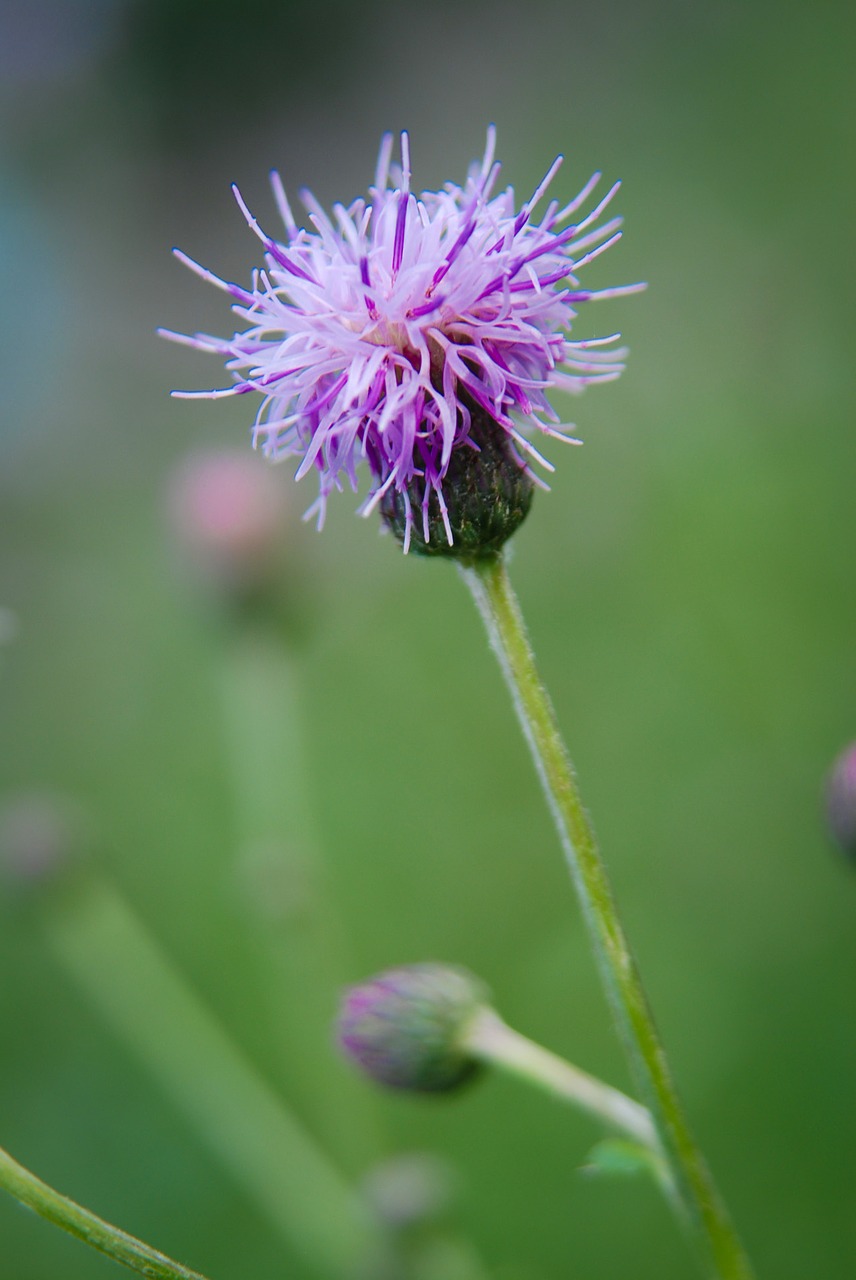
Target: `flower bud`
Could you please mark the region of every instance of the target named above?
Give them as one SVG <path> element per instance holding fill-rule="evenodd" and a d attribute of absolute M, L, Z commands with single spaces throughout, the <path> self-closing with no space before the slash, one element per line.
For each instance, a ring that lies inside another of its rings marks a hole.
<path fill-rule="evenodd" d="M 831 835 L 846 855 L 856 860 L 856 742 L 853 742 L 841 753 L 834 764 L 828 779 L 826 795 L 826 818 Z"/>
<path fill-rule="evenodd" d="M 430 1152 L 412 1151 L 391 1157 L 371 1168 L 364 1179 L 362 1188 L 364 1196 L 377 1217 L 393 1230 L 406 1231 L 425 1223 L 439 1220 L 453 1202 L 457 1188 L 457 1178 L 454 1168 L 440 1157 Z"/>
<path fill-rule="evenodd" d="M 7 801 L 0 811 L 0 875 L 7 885 L 18 890 L 28 890 L 40 884 L 57 879 L 77 861 L 83 845 L 83 824 L 80 814 L 74 805 L 63 797 L 47 793 L 22 794 Z"/>
<path fill-rule="evenodd" d="M 425 963 L 388 970 L 346 992 L 338 1022 L 338 1041 L 346 1053 L 374 1080 L 390 1087 L 425 1092 L 440 1092 L 455 1089 L 475 1073 L 479 1065 L 464 1044 L 465 1033 L 486 1000 L 486 990 L 480 982 L 466 970 L 436 963 Z"/>
<path fill-rule="evenodd" d="M 530 475 L 515 454 L 510 437 L 483 409 L 472 406 L 468 439 L 453 450 L 442 484 L 442 494 L 447 507 L 448 529 L 443 518 L 437 488 L 428 497 L 427 541 L 422 516 L 426 482 L 423 477 L 414 477 L 406 491 L 412 515 L 410 525 L 410 549 L 419 554 L 473 560 L 496 554 L 522 522 L 530 510 L 534 488 Z M 392 485 L 383 496 L 380 508 L 383 519 L 400 542 L 405 543 L 408 523 L 407 503 L 404 495 Z"/>
<path fill-rule="evenodd" d="M 190 455 L 177 467 L 171 479 L 168 494 L 168 512 L 179 549 L 195 577 L 223 596 L 245 598 L 265 589 L 274 579 L 288 515 L 286 491 L 276 475 L 258 458 L 240 451 L 202 451 Z"/>

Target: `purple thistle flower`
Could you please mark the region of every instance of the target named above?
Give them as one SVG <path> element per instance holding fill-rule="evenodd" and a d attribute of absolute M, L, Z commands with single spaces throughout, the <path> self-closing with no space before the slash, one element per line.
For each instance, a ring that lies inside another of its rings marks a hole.
<path fill-rule="evenodd" d="M 620 238 L 620 218 L 600 221 L 619 184 L 583 214 L 601 175 L 595 174 L 567 206 L 552 199 L 536 219 L 536 212 L 562 161 L 558 156 L 529 200 L 517 211 L 512 188 L 493 195 L 501 165 L 494 161 L 495 129 L 490 126 L 483 160 L 473 165 L 463 187 L 448 182 L 441 191 L 412 194 L 408 134 L 401 134 L 401 165 L 392 164 L 393 135 L 384 135 L 370 197 L 334 207 L 331 220 L 308 191 L 301 194 L 312 229 L 297 226 L 277 172 L 271 182 L 286 233 L 280 242 L 263 232 L 235 187 L 233 192 L 248 223 L 264 246 L 265 267 L 255 271 L 250 291 L 222 280 L 176 249 L 180 261 L 231 295 L 244 328 L 230 339 L 160 331 L 168 338 L 223 356 L 235 382 L 224 389 L 172 393 L 187 398 L 216 398 L 256 391 L 262 395 L 252 439 L 270 459 L 298 458 L 297 479 L 315 470 L 320 494 L 307 513 L 323 524 L 328 495 L 346 482 L 356 491 L 358 463 L 367 461 L 373 484 L 360 513 L 398 503 L 401 538 L 407 551 L 415 528 L 427 545 L 433 528 L 455 540 L 444 485 L 455 455 L 480 453 L 486 421 L 527 481 L 547 487 L 529 468 L 532 461 L 553 470 L 520 428 L 532 425 L 548 436 L 574 443 L 546 398 L 551 389 L 573 392 L 620 375 L 625 352 L 612 348 L 619 335 L 572 342 L 568 335 L 579 304 L 641 290 L 641 284 L 591 291 L 580 288 L 576 273 Z M 428 517 L 435 504 L 440 520 Z"/>

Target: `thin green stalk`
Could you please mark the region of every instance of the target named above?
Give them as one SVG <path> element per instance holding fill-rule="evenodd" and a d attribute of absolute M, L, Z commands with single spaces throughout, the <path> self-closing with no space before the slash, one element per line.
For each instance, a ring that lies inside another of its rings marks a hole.
<path fill-rule="evenodd" d="M 351 1168 L 362 1169 L 383 1149 L 372 1101 L 330 1046 L 330 1027 L 341 989 L 350 976 L 342 930 L 315 834 L 305 776 L 299 670 L 281 635 L 245 619 L 228 632 L 221 656 L 219 682 L 235 817 L 235 843 L 250 907 L 261 984 L 268 1001 L 272 1034 L 279 1042 L 282 1065 L 290 1096 L 296 1095 L 316 1132 Z"/>
<path fill-rule="evenodd" d="M 639 1085 L 649 1103 L 691 1228 L 712 1275 L 722 1280 L 751 1280 L 754 1274 L 699 1149 L 688 1127 L 639 975 L 619 918 L 605 867 L 589 819 L 583 807 L 572 766 L 549 697 L 537 671 L 523 618 L 502 557 L 496 556 L 461 568 L 482 617 L 507 683 L 560 836 L 618 1028 Z"/>
<path fill-rule="evenodd" d="M 659 1137 L 649 1110 L 627 1095 L 577 1067 L 511 1028 L 493 1009 L 484 1006 L 462 1036 L 462 1047 L 479 1060 L 513 1075 L 578 1109 L 655 1152 L 660 1152 Z"/>
<path fill-rule="evenodd" d="M 110 886 L 93 877 L 72 892 L 48 904 L 44 919 L 47 942 L 67 972 L 177 1106 L 222 1165 L 235 1177 L 280 1235 L 314 1272 L 337 1277 L 350 1276 L 379 1258 L 384 1247 L 380 1232 L 343 1176 L 206 1009 L 132 910 Z"/>
<path fill-rule="evenodd" d="M 68 1232 L 118 1263 L 152 1280 L 205 1280 L 204 1276 L 174 1261 L 148 1245 L 102 1219 L 50 1187 L 17 1162 L 0 1147 L 0 1186 L 20 1202 L 53 1224 Z"/>

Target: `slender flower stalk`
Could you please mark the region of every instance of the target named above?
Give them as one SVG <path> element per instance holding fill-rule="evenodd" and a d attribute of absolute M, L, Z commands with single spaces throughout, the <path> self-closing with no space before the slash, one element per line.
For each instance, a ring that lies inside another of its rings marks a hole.
<path fill-rule="evenodd" d="M 277 1039 L 290 1096 L 295 1092 L 325 1146 L 356 1170 L 377 1159 L 384 1145 L 371 1097 L 358 1087 L 329 1047 L 329 1015 L 348 970 L 344 932 L 315 834 L 305 777 L 299 668 L 293 655 L 266 630 L 246 623 L 230 633 L 222 652 L 218 675 L 235 819 L 235 831 L 252 911 L 259 958 L 259 981 L 268 997 L 272 1035 Z"/>
<path fill-rule="evenodd" d="M 577 1067 L 513 1029 L 492 1008 L 484 1007 L 471 1022 L 461 1040 L 462 1046 L 477 1060 L 516 1076 L 612 1128 L 631 1140 L 658 1153 L 661 1144 L 649 1110 L 627 1095 Z"/>
<path fill-rule="evenodd" d="M 547 693 L 535 664 L 522 615 L 502 556 L 492 556 L 461 565 L 462 574 L 473 595 L 508 686 L 560 836 L 616 1022 L 638 1084 L 650 1106 L 691 1230 L 707 1263 L 709 1274 L 721 1280 L 751 1280 L 754 1274 L 700 1150 L 688 1127 L 640 978 L 619 917 L 606 870 L 591 825 L 580 798 L 574 771 Z"/>
<path fill-rule="evenodd" d="M 372 1102 L 329 1048 L 329 1014 L 349 970 L 343 925 L 315 831 L 305 761 L 305 729 L 298 622 L 306 586 L 297 561 L 301 541 L 294 517 L 292 494 L 275 470 L 244 450 L 197 447 L 170 474 L 165 503 L 175 561 L 182 572 L 179 580 L 204 607 L 198 612 L 220 718 L 234 860 L 225 867 L 231 895 L 238 889 L 236 910 L 256 963 L 254 983 L 266 1006 L 266 1038 L 278 1049 L 277 1079 L 329 1151 L 355 1172 L 378 1159 L 385 1145 L 379 1133 Z"/>
<path fill-rule="evenodd" d="M 53 1224 L 68 1232 L 121 1265 L 151 1280 L 206 1280 L 201 1274 L 173 1260 L 141 1241 L 102 1219 L 52 1188 L 12 1158 L 4 1149 L 0 1148 L 0 1186 L 20 1202 Z"/>

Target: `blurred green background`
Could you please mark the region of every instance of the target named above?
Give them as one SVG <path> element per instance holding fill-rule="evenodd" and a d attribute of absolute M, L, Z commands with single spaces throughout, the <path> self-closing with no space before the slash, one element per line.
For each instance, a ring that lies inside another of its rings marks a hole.
<path fill-rule="evenodd" d="M 272 1021 L 260 934 L 252 894 L 235 887 L 248 820 L 237 795 L 236 765 L 259 754 L 278 780 L 271 821 L 305 805 L 346 933 L 345 981 L 406 960 L 463 962 L 487 980 L 512 1024 L 619 1085 L 628 1086 L 558 847 L 473 606 L 451 567 L 406 559 L 341 497 L 322 536 L 295 525 L 281 574 L 306 773 L 264 755 L 281 691 L 237 729 L 224 711 L 238 671 L 265 686 L 238 633 L 176 567 L 163 495 L 188 449 L 242 444 L 248 437 L 247 403 L 178 404 L 168 388 L 220 385 L 218 361 L 164 344 L 154 327 L 232 332 L 225 300 L 170 259 L 173 242 L 225 277 L 246 281 L 258 253 L 227 188 L 235 180 L 266 227 L 276 226 L 265 174 L 276 164 L 292 193 L 307 184 L 326 205 L 366 190 L 382 130 L 410 128 L 417 190 L 462 177 L 493 119 L 506 178 L 525 196 L 560 149 L 568 157 L 555 191 L 568 199 L 596 167 L 622 178 L 626 239 L 587 275 L 588 284 L 649 279 L 649 292 L 583 313 L 578 335 L 622 329 L 632 351 L 625 378 L 568 406 L 587 440 L 584 450 L 549 450 L 560 469 L 516 540 L 513 572 L 688 1109 L 760 1273 L 781 1280 L 847 1276 L 856 1268 L 856 879 L 825 838 L 820 795 L 830 760 L 856 733 L 853 369 L 854 25 L 849 4 L 706 3 L 322 5 L 42 0 L 4 5 L 0 49 L 1 604 L 15 616 L 0 654 L 0 797 L 50 790 L 74 798 L 92 832 L 93 859 L 274 1085 L 323 1131 L 305 1099 L 316 1072 L 298 1046 L 316 1046 L 355 1113 L 374 1108 L 382 1153 L 431 1149 L 456 1166 L 459 1192 L 450 1219 L 500 1280 L 669 1280 L 693 1274 L 691 1261 L 651 1186 L 581 1176 L 594 1126 L 513 1084 L 491 1079 L 450 1101 L 377 1098 L 333 1059 L 323 1027 L 335 1008 L 334 982 L 315 1008 L 283 999 Z M 218 1280 L 310 1276 L 57 961 L 38 910 L 7 902 L 0 930 L 0 1142 L 51 1183 Z M 1 1280 L 106 1279 L 116 1268 L 0 1197 Z M 298 514 L 315 495 L 275 472 Z M 355 1177 L 373 1154 L 337 1153 Z"/>

